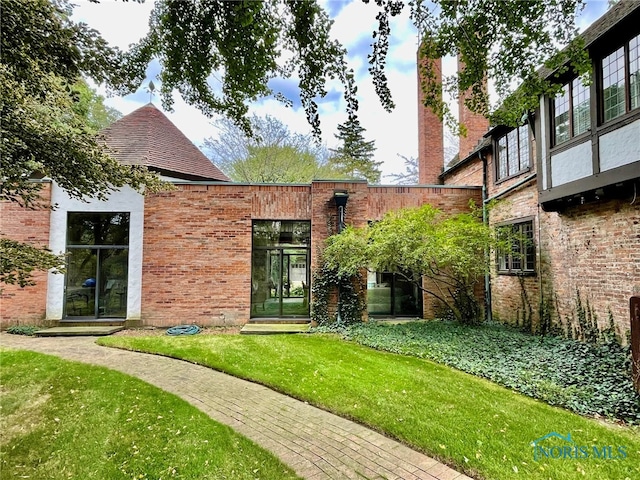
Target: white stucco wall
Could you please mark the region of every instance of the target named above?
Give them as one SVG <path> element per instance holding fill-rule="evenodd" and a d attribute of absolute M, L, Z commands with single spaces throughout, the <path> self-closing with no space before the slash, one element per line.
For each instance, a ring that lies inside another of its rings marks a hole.
<path fill-rule="evenodd" d="M 599 142 L 600 170 L 605 171 L 635 162 L 640 160 L 640 119 L 632 123 L 601 136 Z"/>
<path fill-rule="evenodd" d="M 547 136 L 547 111 L 545 107 L 546 97 L 542 96 L 540 99 L 540 140 L 535 147 L 540 148 L 540 153 L 542 161 L 540 171 L 542 182 L 542 189 L 546 191 L 548 187 L 547 178 L 547 160 L 548 156 L 546 136 Z"/>
<path fill-rule="evenodd" d="M 551 156 L 551 170 L 552 186 L 555 187 L 592 175 L 593 171 L 591 142 L 589 140 L 556 154 Z"/>
<path fill-rule="evenodd" d="M 141 298 L 143 246 L 144 196 L 129 187 L 125 187 L 114 193 L 105 201 L 90 200 L 86 202 L 70 198 L 64 190 L 54 183 L 52 187 L 52 203 L 58 207 L 51 214 L 51 220 L 49 245 L 51 250 L 56 253 L 64 253 L 66 249 L 67 212 L 128 212 L 130 217 L 127 305 L 127 319 L 139 319 L 141 315 Z M 48 320 L 57 320 L 62 319 L 63 311 L 65 279 L 63 275 L 49 274 L 48 281 L 46 316 Z"/>

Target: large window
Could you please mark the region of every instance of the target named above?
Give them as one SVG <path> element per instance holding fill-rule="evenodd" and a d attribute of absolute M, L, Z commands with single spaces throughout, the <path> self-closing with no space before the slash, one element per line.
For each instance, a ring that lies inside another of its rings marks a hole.
<path fill-rule="evenodd" d="M 535 247 L 533 229 L 533 220 L 527 220 L 501 225 L 498 228 L 502 241 L 508 245 L 500 249 L 498 253 L 497 260 L 498 272 L 502 274 L 522 274 L 535 272 Z"/>
<path fill-rule="evenodd" d="M 603 122 L 608 122 L 640 106 L 640 34 L 632 38 L 629 42 L 603 58 L 601 62 L 602 114 Z"/>
<path fill-rule="evenodd" d="M 254 221 L 253 226 L 251 317 L 309 317 L 310 257 L 310 222 L 306 221 Z"/>
<path fill-rule="evenodd" d="M 501 180 L 505 178 L 510 177 L 527 170 L 530 168 L 530 150 L 529 129 L 528 125 L 524 125 L 509 132 L 498 139 L 497 160 L 497 180 Z"/>
<path fill-rule="evenodd" d="M 419 287 L 421 280 L 420 275 L 382 272 L 368 272 L 367 283 L 367 307 L 368 315 L 374 317 L 422 317 L 423 313 L 422 302 L 422 292 Z"/>
<path fill-rule="evenodd" d="M 76 213 L 72 212 L 68 214 L 67 231 L 67 265 L 64 309 L 66 317 L 109 318 L 125 318 L 127 309 L 129 232 L 129 213 Z"/>
<path fill-rule="evenodd" d="M 591 125 L 590 102 L 590 92 L 589 87 L 584 85 L 580 78 L 576 78 L 564 85 L 561 93 L 557 95 L 553 101 L 554 122 L 553 125 L 553 144 L 557 145 L 562 143 L 589 130 Z"/>

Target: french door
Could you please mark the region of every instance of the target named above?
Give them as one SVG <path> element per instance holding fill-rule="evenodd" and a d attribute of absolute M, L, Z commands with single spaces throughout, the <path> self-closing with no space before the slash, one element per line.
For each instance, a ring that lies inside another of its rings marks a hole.
<path fill-rule="evenodd" d="M 254 221 L 254 236 L 252 261 L 251 317 L 288 318 L 309 317 L 310 256 L 308 244 L 309 234 L 309 222 L 285 221 Z"/>
<path fill-rule="evenodd" d="M 64 314 L 66 318 L 126 318 L 127 308 L 128 273 L 128 257 L 129 213 L 69 213 L 67 233 L 67 263 L 65 289 Z"/>

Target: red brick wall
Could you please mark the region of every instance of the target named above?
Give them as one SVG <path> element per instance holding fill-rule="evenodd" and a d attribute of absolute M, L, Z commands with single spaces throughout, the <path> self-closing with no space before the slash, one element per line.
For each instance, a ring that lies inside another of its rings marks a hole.
<path fill-rule="evenodd" d="M 443 124 L 436 114 L 424 105 L 420 74 L 420 69 L 418 69 L 418 143 L 419 184 L 441 184 L 439 176 L 443 169 L 444 161 L 444 141 Z M 433 63 L 438 78 L 442 77 L 441 59 L 425 60 Z"/>
<path fill-rule="evenodd" d="M 0 284 L 0 327 L 5 328 L 9 326 L 23 323 L 38 324 L 45 318 L 46 309 L 47 277 L 47 272 L 35 272 L 33 278 L 37 285 L 23 288 L 13 285 Z M 22 208 L 13 203 L 7 202 L 0 202 L 0 234 L 11 239 L 31 244 L 40 247 L 49 245 L 50 217 L 50 210 L 46 208 L 31 210 Z M 50 205 L 51 193 L 51 184 L 45 183 L 40 194 L 46 206 Z"/>
<path fill-rule="evenodd" d="M 448 212 L 466 211 L 469 198 L 479 199 L 480 189 L 435 187 L 370 187 L 364 182 L 341 182 L 319 181 L 309 185 L 270 186 L 222 184 L 200 185 L 180 185 L 173 191 L 149 195 L 145 198 L 142 287 L 142 323 L 146 325 L 169 326 L 184 323 L 205 325 L 242 324 L 250 318 L 252 219 L 283 219 L 310 220 L 312 227 L 312 272 L 317 265 L 318 255 L 326 238 L 337 231 L 337 211 L 333 197 L 335 190 L 345 190 L 350 194 L 346 210 L 346 223 L 361 227 L 371 220 L 380 218 L 389 210 L 429 203 Z M 2 292 L 2 325 L 22 321 L 34 323 L 44 318 L 46 304 L 46 274 L 39 276 L 39 286 L 23 289 L 8 287 Z M 31 211 L 19 209 L 10 204 L 2 204 L 2 232 L 20 240 L 27 240 L 40 245 L 48 245 L 50 211 Z M 427 299 L 425 309 L 431 311 L 431 302 Z"/>
<path fill-rule="evenodd" d="M 459 122 L 466 128 L 466 135 L 460 137 L 459 142 L 459 158 L 464 159 L 468 156 L 482 139 L 483 135 L 488 131 L 489 125 L 488 119 L 483 115 L 472 112 L 465 104 L 466 99 L 470 97 L 470 92 L 464 92 L 458 97 Z M 465 66 L 458 55 L 457 64 L 458 71 L 464 70 Z"/>
<path fill-rule="evenodd" d="M 619 333 L 625 337 L 630 328 L 629 309 L 629 297 L 640 294 L 640 204 L 630 205 L 630 201 L 613 200 L 573 207 L 561 213 L 541 213 L 542 230 L 541 247 L 543 260 L 549 273 L 544 279 L 549 293 L 552 297 L 555 321 L 562 323 L 575 315 L 576 291 L 579 289 L 583 304 L 588 299 L 602 327 L 606 326 L 610 309 Z"/>
<path fill-rule="evenodd" d="M 492 269 L 491 280 L 492 312 L 495 319 L 510 324 L 537 324 L 538 320 L 540 282 L 539 269 L 536 265 L 536 275 L 522 277 L 513 275 L 498 274 L 496 266 L 496 255 L 492 254 L 491 261 Z M 537 246 L 540 242 L 538 236 L 538 220 L 537 187 L 535 181 L 533 181 L 502 198 L 489 213 L 489 222 L 492 227 L 504 222 L 510 222 L 533 217 L 534 237 Z"/>
<path fill-rule="evenodd" d="M 444 185 L 459 185 L 482 186 L 484 173 L 483 170 L 483 162 L 479 158 L 475 158 L 468 161 L 465 165 L 455 169 L 444 175 Z"/>
<path fill-rule="evenodd" d="M 287 219 L 310 220 L 309 186 L 184 185 L 180 185 L 176 191 L 148 196 L 145 202 L 144 249 L 142 292 L 142 320 L 144 324 L 167 326 L 179 323 L 194 323 L 205 325 L 244 324 L 250 317 L 252 219 Z"/>
<path fill-rule="evenodd" d="M 492 311 L 496 318 L 507 323 L 520 323 L 528 315 L 535 327 L 538 323 L 542 288 L 555 326 L 565 329 L 573 328 L 566 325 L 576 318 L 576 297 L 579 290 L 583 304 L 588 300 L 602 328 L 606 327 L 610 310 L 619 334 L 624 338 L 629 330 L 629 296 L 640 294 L 640 206 L 626 201 L 615 200 L 576 206 L 560 213 L 546 213 L 539 208 L 537 185 L 534 180 L 503 195 L 490 213 L 490 225 L 533 216 L 537 258 L 536 275 L 523 278 L 497 274 L 495 267 L 495 256 L 492 256 Z M 495 183 L 495 168 L 492 156 L 488 156 L 488 195 L 493 196 L 502 193 L 534 172 L 530 171 L 500 183 Z M 464 181 L 477 173 L 477 164 L 469 163 L 445 179 L 446 185 Z"/>

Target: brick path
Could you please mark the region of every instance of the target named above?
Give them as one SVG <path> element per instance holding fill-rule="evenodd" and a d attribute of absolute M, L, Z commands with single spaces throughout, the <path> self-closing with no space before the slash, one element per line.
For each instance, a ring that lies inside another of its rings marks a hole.
<path fill-rule="evenodd" d="M 95 337 L 67 337 L 37 338 L 1 333 L 0 346 L 38 351 L 67 359 L 99 365 L 137 377 L 166 391 L 176 394 L 209 415 L 212 419 L 229 426 L 275 455 L 306 479 L 395 479 L 470 480 L 465 476 L 429 457 L 362 426 L 276 392 L 265 387 L 206 368 L 178 360 L 157 356 L 103 347 L 95 345 Z"/>

